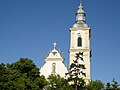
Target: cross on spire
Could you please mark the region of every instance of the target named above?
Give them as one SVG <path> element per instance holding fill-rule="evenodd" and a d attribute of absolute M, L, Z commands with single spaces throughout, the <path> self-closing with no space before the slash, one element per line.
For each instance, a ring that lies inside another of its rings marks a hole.
<path fill-rule="evenodd" d="M 56 45 L 57 45 L 55 41 L 53 45 L 54 47 L 54 49 L 56 49 Z"/>
<path fill-rule="evenodd" d="M 80 6 L 82 6 L 82 0 L 80 0 Z"/>

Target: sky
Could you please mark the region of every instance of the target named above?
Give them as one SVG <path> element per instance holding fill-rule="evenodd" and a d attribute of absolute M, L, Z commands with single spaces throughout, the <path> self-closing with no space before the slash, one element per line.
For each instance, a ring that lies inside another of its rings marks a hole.
<path fill-rule="evenodd" d="M 65 65 L 69 66 L 69 53 L 70 35 L 69 28 L 71 28 L 75 22 L 76 15 L 75 17 L 75 15 L 78 9 L 79 4 L 80 0 L 0 0 L 0 63 L 12 63 L 18 61 L 21 57 L 23 58 L 27 58 L 32 59 L 35 64 L 40 68 L 43 63 L 45 62 L 44 59 L 47 51 L 51 51 L 49 50 L 53 48 L 53 44 L 55 40 L 57 44 L 57 49 L 61 51 L 64 51 L 65 61 L 64 60 Z M 92 32 L 91 35 L 91 47 L 92 51 L 91 66 L 91 79 L 94 80 L 100 80 L 104 82 L 111 82 L 114 77 L 120 84 L 120 4 L 120 0 L 83 0 L 83 5 L 86 15 L 86 21 L 87 23 L 90 27 Z"/>

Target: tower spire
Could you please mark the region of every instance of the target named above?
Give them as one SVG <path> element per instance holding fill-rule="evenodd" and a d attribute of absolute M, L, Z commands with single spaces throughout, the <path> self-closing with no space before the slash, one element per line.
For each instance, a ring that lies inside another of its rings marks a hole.
<path fill-rule="evenodd" d="M 80 4 L 78 8 L 78 10 L 76 16 L 77 14 L 76 18 L 76 21 L 85 21 L 85 14 L 82 4 L 82 0 L 80 0 Z"/>
<path fill-rule="evenodd" d="M 82 0 L 80 0 L 80 6 L 82 6 Z"/>
<path fill-rule="evenodd" d="M 85 14 L 84 9 L 82 4 L 82 0 L 80 0 L 80 2 L 77 13 L 76 14 L 76 22 L 73 27 L 88 27 L 85 20 Z"/>

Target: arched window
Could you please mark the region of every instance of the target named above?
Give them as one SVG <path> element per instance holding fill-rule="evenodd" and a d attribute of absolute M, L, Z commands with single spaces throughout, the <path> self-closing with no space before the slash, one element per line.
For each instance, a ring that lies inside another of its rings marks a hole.
<path fill-rule="evenodd" d="M 80 37 L 78 37 L 78 47 L 81 47 L 82 45 L 82 38 Z"/>
<path fill-rule="evenodd" d="M 53 63 L 52 66 L 52 74 L 55 74 L 56 72 L 56 63 Z"/>

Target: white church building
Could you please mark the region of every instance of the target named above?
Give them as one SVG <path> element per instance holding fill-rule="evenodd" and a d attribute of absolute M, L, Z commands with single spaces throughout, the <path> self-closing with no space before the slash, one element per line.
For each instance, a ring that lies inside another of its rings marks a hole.
<path fill-rule="evenodd" d="M 56 50 L 56 42 L 54 42 L 53 47 L 54 45 L 53 50 L 52 49 L 48 55 L 47 53 L 45 60 L 45 64 L 41 67 L 40 71 L 40 75 L 44 75 L 46 79 L 47 77 L 48 79 L 48 76 L 52 74 L 59 75 L 64 78 L 65 77 L 65 73 L 69 72 L 68 71 L 63 62 L 64 60 L 63 53 L 60 53 L 60 51 Z"/>
<path fill-rule="evenodd" d="M 70 66 L 72 62 L 73 64 L 73 60 L 75 60 L 75 57 L 76 53 L 83 52 L 83 56 L 84 64 L 86 69 L 85 70 L 86 75 L 87 76 L 83 77 L 87 83 L 88 82 L 90 81 L 90 65 L 91 57 L 90 40 L 90 31 L 91 31 L 89 26 L 87 24 L 85 18 L 85 14 L 84 9 L 82 5 L 82 0 L 80 0 L 80 4 L 78 8 L 78 10 L 76 14 L 76 19 L 75 23 L 72 27 L 72 28 L 69 29 L 70 33 L 70 41 L 69 58 L 69 64 Z M 68 72 L 68 71 L 63 62 L 64 58 L 60 53 L 60 52 L 56 50 L 56 43 L 54 43 L 54 46 L 52 51 L 46 56 L 45 60 L 45 64 L 41 67 L 40 71 L 40 75 L 44 75 L 47 78 L 49 75 L 54 74 L 58 74 L 62 77 L 65 77 L 65 73 Z"/>

